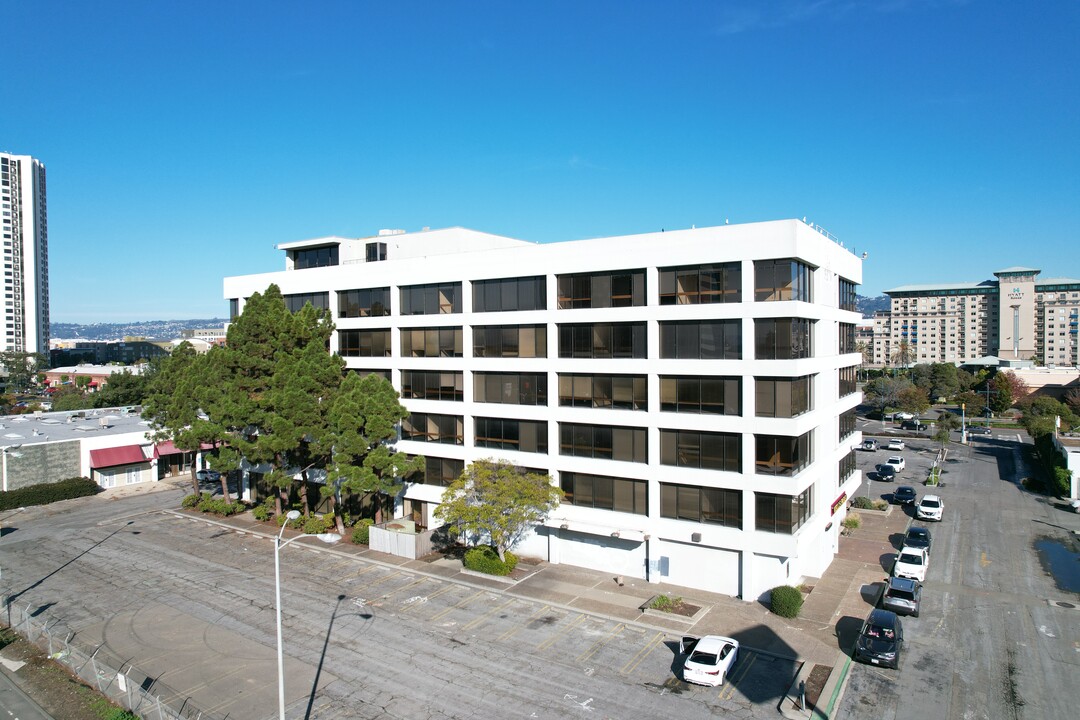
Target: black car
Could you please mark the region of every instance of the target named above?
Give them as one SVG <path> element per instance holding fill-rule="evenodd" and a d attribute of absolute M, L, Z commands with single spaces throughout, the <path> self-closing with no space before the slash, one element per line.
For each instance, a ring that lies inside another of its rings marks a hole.
<path fill-rule="evenodd" d="M 984 426 L 968 426 L 968 433 L 971 435 L 991 435 L 992 431 L 990 427 Z"/>
<path fill-rule="evenodd" d="M 892 577 L 887 579 L 880 602 L 880 606 L 899 615 L 911 615 L 917 618 L 920 614 L 921 594 L 921 585 L 916 581 L 908 578 Z"/>
<path fill-rule="evenodd" d="M 914 431 L 920 431 L 926 428 L 926 425 L 922 423 L 918 420 L 909 420 L 901 423 L 901 429 L 905 430 Z"/>
<path fill-rule="evenodd" d="M 908 547 L 925 549 L 929 555 L 932 542 L 931 532 L 927 529 L 922 527 L 910 527 L 905 538 L 903 545 Z"/>
<path fill-rule="evenodd" d="M 882 609 L 873 609 L 863 625 L 854 649 L 854 660 L 861 662 L 898 669 L 903 643 L 903 631 L 900 619 L 895 612 Z"/>
<path fill-rule="evenodd" d="M 904 505 L 914 504 L 917 498 L 917 492 L 913 487 L 905 485 L 897 487 L 893 494 L 893 501 L 899 504 Z"/>
<path fill-rule="evenodd" d="M 896 471 L 893 466 L 886 464 L 877 465 L 877 473 L 879 481 L 892 482 L 896 477 Z"/>

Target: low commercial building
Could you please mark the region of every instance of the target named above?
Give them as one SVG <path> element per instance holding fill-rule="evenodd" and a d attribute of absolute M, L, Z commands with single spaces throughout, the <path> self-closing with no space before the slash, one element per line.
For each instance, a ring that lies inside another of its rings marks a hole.
<path fill-rule="evenodd" d="M 360 240 L 332 237 L 278 245 L 285 254 L 285 271 L 225 278 L 224 291 L 234 318 L 250 296 L 276 283 L 294 312 L 307 303 L 331 310 L 337 327 L 330 345 L 354 371 L 378 373 L 393 382 L 411 415 L 402 425 L 398 448 L 427 459 L 423 477 L 410 479 L 397 501 L 395 514 L 428 527 L 444 489 L 472 461 L 494 456 L 549 475 L 566 492 L 563 504 L 517 548 L 523 554 L 652 581 L 663 581 L 753 599 L 775 586 L 819 576 L 834 558 L 847 501 L 861 481 L 852 450 L 862 440 L 855 424 L 857 366 L 855 288 L 861 280 L 861 259 L 801 221 L 790 220 L 541 244 L 457 228 L 416 232 L 388 231 Z"/>
<path fill-rule="evenodd" d="M 81 411 L 37 413 L 0 417 L 0 489 L 8 491 L 36 484 L 55 482 L 75 477 L 88 477 L 104 488 L 189 476 L 192 464 L 203 467 L 202 453 L 182 452 L 167 442 L 154 442 L 147 422 L 142 419 L 137 408 L 111 408 Z"/>

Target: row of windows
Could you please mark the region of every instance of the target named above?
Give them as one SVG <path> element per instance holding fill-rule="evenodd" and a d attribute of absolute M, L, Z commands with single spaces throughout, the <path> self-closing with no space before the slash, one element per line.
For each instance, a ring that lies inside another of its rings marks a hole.
<path fill-rule="evenodd" d="M 742 471 L 742 437 L 736 433 L 660 429 L 660 463 L 666 466 L 736 472 Z M 560 455 L 643 463 L 647 462 L 647 430 L 643 428 L 559 423 Z M 548 453 L 547 421 L 476 417 L 475 422 L 476 446 L 542 453 Z M 809 433 L 798 438 L 764 435 L 756 435 L 756 470 L 758 474 L 793 475 L 809 463 Z M 402 422 L 402 438 L 406 440 L 464 445 L 462 416 L 424 413 L 415 413 Z"/>
<path fill-rule="evenodd" d="M 659 299 L 661 305 L 741 302 L 741 262 L 659 268 Z M 557 276 L 558 309 L 645 306 L 645 269 L 631 269 L 562 275 Z M 545 310 L 547 306 L 545 276 L 532 276 L 473 281 L 473 312 L 495 312 Z M 756 301 L 810 301 L 813 269 L 809 265 L 793 259 L 754 261 L 755 286 L 754 295 Z M 462 313 L 462 282 L 449 282 L 404 287 L 400 289 L 403 315 Z M 295 270 L 338 265 L 338 247 L 335 245 L 291 251 Z M 839 287 L 841 308 L 855 310 L 855 284 L 841 278 Z M 367 262 L 386 259 L 386 243 L 370 243 L 367 248 Z M 360 289 L 342 291 L 346 293 L 367 292 Z M 382 304 L 389 309 L 389 297 Z"/>
<path fill-rule="evenodd" d="M 643 269 L 632 270 L 574 274 L 558 276 L 558 309 L 600 308 L 640 306 L 646 305 L 645 290 L 645 273 Z"/>
<path fill-rule="evenodd" d="M 669 412 L 727 415 L 741 415 L 741 378 L 735 377 L 660 376 L 661 411 Z M 642 410 L 648 410 L 647 376 L 641 375 L 619 375 L 559 374 L 559 406 Z M 546 373 L 513 373 L 475 372 L 474 377 L 474 402 L 535 406 L 546 406 L 548 402 L 548 377 Z M 812 408 L 811 393 L 812 375 L 795 378 L 756 378 L 756 415 L 763 417 L 791 418 L 806 412 Z M 407 371 L 402 372 L 402 396 L 406 398 L 463 400 L 463 372 Z M 439 388 L 452 386 L 456 388 L 452 398 L 431 398 L 427 377 L 434 377 Z"/>

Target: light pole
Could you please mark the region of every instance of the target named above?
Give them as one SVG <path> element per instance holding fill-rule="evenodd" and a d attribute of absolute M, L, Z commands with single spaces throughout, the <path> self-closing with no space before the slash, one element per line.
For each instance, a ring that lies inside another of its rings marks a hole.
<path fill-rule="evenodd" d="M 278 691 L 279 720 L 285 720 L 284 674 L 281 611 L 280 553 L 281 548 L 305 536 L 299 535 L 283 542 L 281 540 L 285 528 L 290 522 L 300 517 L 300 511 L 292 510 L 286 513 L 286 521 L 282 524 L 279 534 L 275 537 L 274 556 L 275 580 L 275 601 L 277 645 Z M 316 536 L 320 541 L 331 544 L 340 540 L 341 536 L 336 533 L 324 533 Z"/>

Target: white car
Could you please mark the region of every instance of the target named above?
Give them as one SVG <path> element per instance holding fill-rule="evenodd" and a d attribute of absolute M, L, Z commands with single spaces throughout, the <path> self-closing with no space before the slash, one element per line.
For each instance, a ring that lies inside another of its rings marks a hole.
<path fill-rule="evenodd" d="M 886 462 L 886 464 L 892 466 L 896 472 L 898 474 L 904 470 L 906 466 L 905 459 L 901 456 L 890 456 Z"/>
<path fill-rule="evenodd" d="M 928 566 L 929 558 L 927 551 L 922 548 L 915 548 L 904 546 L 898 553 L 893 570 L 893 576 L 912 579 L 920 583 L 924 582 Z"/>
<path fill-rule="evenodd" d="M 694 637 L 683 637 L 680 643 L 680 653 L 686 656 L 683 667 L 683 678 L 685 682 L 715 687 L 723 684 L 726 676 L 738 658 L 739 642 L 731 637 L 708 635 L 699 639 Z"/>
<path fill-rule="evenodd" d="M 890 439 L 887 445 L 888 450 L 905 450 L 905 443 L 903 439 L 895 438 L 894 439 Z"/>
<path fill-rule="evenodd" d="M 906 421 L 914 419 L 914 415 L 912 413 L 904 412 L 897 412 L 893 414 L 893 419 L 896 421 Z"/>
<path fill-rule="evenodd" d="M 925 495 L 918 504 L 916 510 L 916 515 L 919 520 L 930 520 L 941 521 L 943 512 L 943 502 L 940 496 L 932 495 Z"/>

